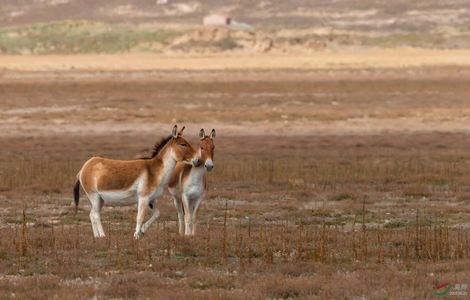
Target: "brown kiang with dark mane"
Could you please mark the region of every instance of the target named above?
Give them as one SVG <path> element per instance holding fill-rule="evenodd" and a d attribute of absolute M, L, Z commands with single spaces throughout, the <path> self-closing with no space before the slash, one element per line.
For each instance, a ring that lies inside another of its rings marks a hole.
<path fill-rule="evenodd" d="M 84 164 L 77 175 L 77 181 L 74 188 L 74 202 L 78 206 L 79 199 L 79 190 L 81 185 L 91 203 L 90 219 L 95 237 L 105 237 L 100 218 L 100 212 L 104 204 L 113 205 L 125 205 L 138 204 L 136 227 L 134 235 L 136 239 L 140 237 L 158 217 L 159 212 L 155 207 L 155 203 L 162 193 L 175 167 L 177 162 L 188 164 L 199 165 L 199 155 L 182 136 L 183 128 L 178 132 L 175 124 L 171 135 L 163 139 L 156 144 L 150 158 L 129 160 L 116 160 L 99 157 L 93 157 Z M 143 224 L 145 213 L 148 208 L 152 210 L 153 214 L 147 222 Z"/>

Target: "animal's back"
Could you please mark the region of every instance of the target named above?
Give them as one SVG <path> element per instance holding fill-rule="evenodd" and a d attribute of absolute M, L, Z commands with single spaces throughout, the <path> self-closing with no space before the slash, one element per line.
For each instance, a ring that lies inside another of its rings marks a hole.
<path fill-rule="evenodd" d="M 93 157 L 86 162 L 80 172 L 80 179 L 83 186 L 95 189 L 98 191 L 103 191 L 126 190 L 132 187 L 132 186 L 140 176 L 148 170 L 148 162 L 145 160 L 116 160 L 100 157 Z"/>

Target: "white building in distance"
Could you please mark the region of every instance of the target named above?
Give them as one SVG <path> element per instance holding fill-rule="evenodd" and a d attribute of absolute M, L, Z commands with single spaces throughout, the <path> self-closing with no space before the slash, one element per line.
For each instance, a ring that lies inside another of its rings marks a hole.
<path fill-rule="evenodd" d="M 203 25 L 212 26 L 227 26 L 231 24 L 232 20 L 229 16 L 221 14 L 214 14 L 206 16 L 203 19 Z"/>

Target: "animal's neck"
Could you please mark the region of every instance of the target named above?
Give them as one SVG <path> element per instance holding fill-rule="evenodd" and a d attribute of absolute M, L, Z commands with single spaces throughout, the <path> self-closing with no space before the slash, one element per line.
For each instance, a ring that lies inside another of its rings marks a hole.
<path fill-rule="evenodd" d="M 194 180 L 200 180 L 204 177 L 206 170 L 203 164 L 201 166 L 195 167 L 194 166 L 191 168 L 190 177 Z"/>
<path fill-rule="evenodd" d="M 189 171 L 189 176 L 193 182 L 196 182 L 203 179 L 206 170 L 204 166 L 204 161 L 203 163 L 198 166 L 199 167 L 192 166 L 190 172 Z M 201 154 L 200 149 L 198 153 L 201 158 Z"/>
<path fill-rule="evenodd" d="M 161 158 L 162 164 L 163 166 L 161 175 L 160 180 L 160 184 L 166 185 L 176 165 L 176 160 L 174 159 L 170 149 L 165 149 L 165 148 L 161 151 L 163 152 Z"/>

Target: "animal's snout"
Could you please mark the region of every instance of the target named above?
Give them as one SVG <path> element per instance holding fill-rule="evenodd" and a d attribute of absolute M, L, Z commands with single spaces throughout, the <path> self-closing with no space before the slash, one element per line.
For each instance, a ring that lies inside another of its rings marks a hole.
<path fill-rule="evenodd" d="M 205 164 L 205 168 L 209 171 L 211 171 L 213 168 L 214 167 L 213 162 L 212 160 L 206 160 Z"/>
<path fill-rule="evenodd" d="M 192 161 L 193 166 L 197 167 L 201 164 L 201 160 L 198 156 L 198 158 L 194 158 Z"/>

